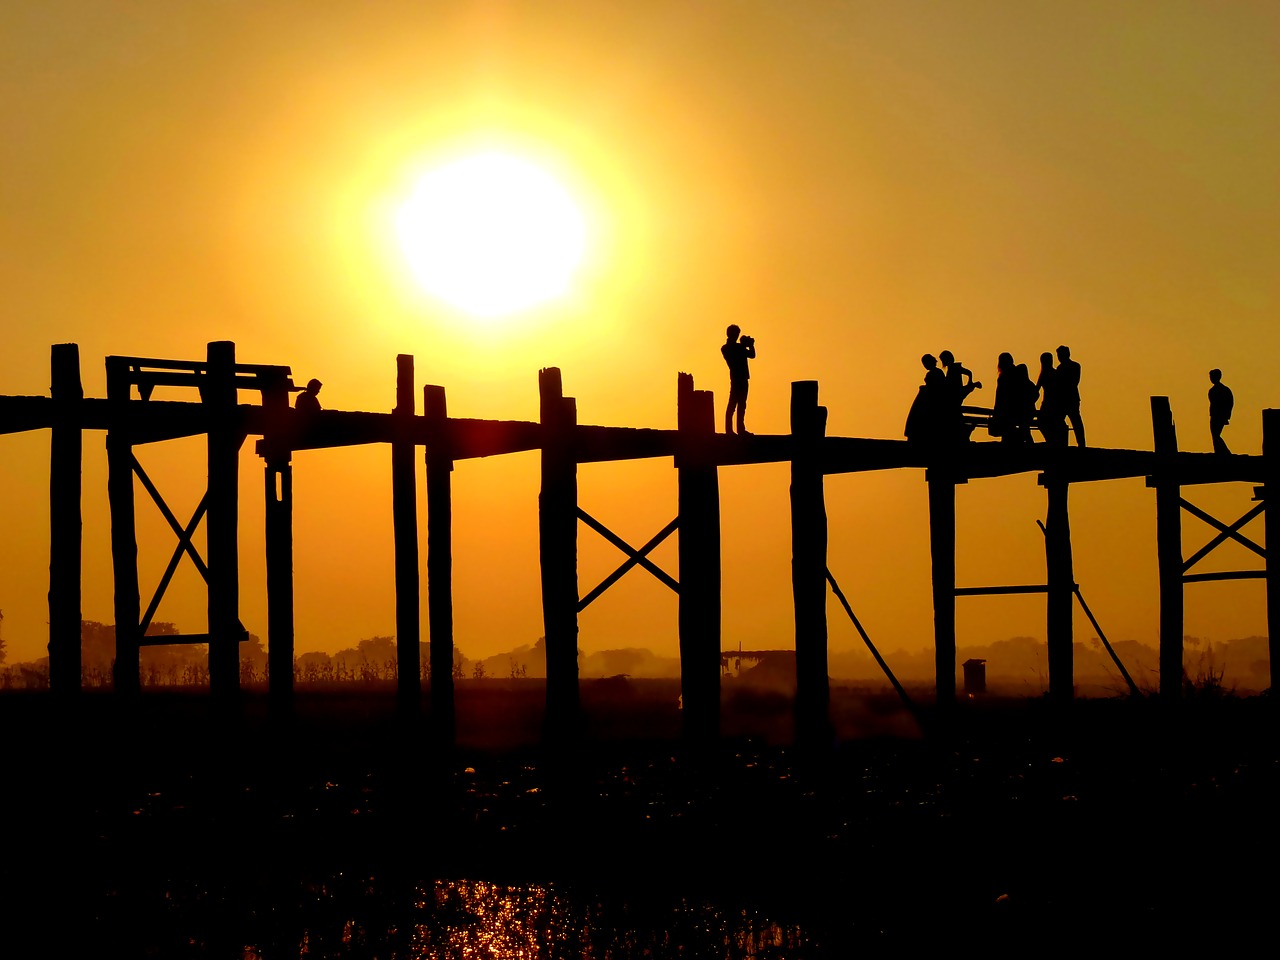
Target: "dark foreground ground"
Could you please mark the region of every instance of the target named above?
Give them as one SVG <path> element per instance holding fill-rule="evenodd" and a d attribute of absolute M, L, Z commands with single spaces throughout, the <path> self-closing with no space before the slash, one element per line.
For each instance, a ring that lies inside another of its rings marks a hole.
<path fill-rule="evenodd" d="M 974 700 L 946 719 L 926 713 L 927 737 L 891 696 L 838 689 L 832 697 L 837 736 L 812 752 L 791 746 L 786 698 L 759 694 L 726 696 L 723 740 L 708 748 L 681 743 L 672 685 L 656 681 L 584 687 L 588 734 L 568 749 L 550 751 L 539 740 L 540 689 L 531 684 L 461 684 L 457 750 L 434 747 L 425 722 L 396 720 L 387 690 L 300 692 L 296 723 L 268 725 L 260 700 L 251 694 L 237 716 L 218 718 L 202 695 L 149 695 L 133 712 L 100 695 L 70 713 L 41 694 L 0 695 L 5 760 L 0 785 L 0 951 L 10 956 L 217 957 L 853 957 L 953 948 L 1012 954 L 1212 947 L 1232 955 L 1274 939 L 1280 758 L 1270 697 L 1193 699 L 1175 707 L 1145 701 L 1087 700 L 1058 711 L 1042 700 Z"/>

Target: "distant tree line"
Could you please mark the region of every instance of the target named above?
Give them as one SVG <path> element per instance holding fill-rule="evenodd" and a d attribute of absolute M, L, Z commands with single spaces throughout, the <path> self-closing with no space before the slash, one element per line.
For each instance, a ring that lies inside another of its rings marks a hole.
<path fill-rule="evenodd" d="M 334 653 L 310 652 L 294 657 L 294 683 L 378 682 L 398 680 L 398 662 L 394 636 L 379 636 L 361 640 L 354 646 Z M 148 688 L 209 686 L 208 644 L 176 643 L 142 647 L 139 652 L 141 686 Z M 112 688 L 115 653 L 115 625 L 85 620 L 81 624 L 81 676 L 84 689 Z M 251 633 L 240 645 L 240 682 L 243 689 L 265 688 L 269 680 L 267 651 L 260 637 Z M 40 689 L 49 687 L 49 658 L 45 656 L 29 662 L 0 667 L 0 689 Z M 179 636 L 180 631 L 175 623 L 154 621 L 147 630 L 147 637 Z M 419 643 L 420 678 L 427 683 L 431 677 L 430 643 Z M 453 662 L 453 677 L 463 677 L 465 658 L 455 648 Z M 4 660 L 0 646 L 0 665 Z"/>

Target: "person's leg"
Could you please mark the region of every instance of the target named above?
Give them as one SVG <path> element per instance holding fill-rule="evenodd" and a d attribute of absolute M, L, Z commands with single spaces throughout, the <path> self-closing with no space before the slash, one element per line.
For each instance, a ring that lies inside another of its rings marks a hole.
<path fill-rule="evenodd" d="M 1084 427 L 1081 414 L 1078 406 L 1072 406 L 1068 413 L 1075 436 L 1077 448 L 1086 446 Z"/>
<path fill-rule="evenodd" d="M 725 433 L 730 434 L 734 433 L 732 424 L 736 403 L 736 396 L 733 388 L 731 385 L 728 401 L 725 412 L 724 419 Z"/>
<path fill-rule="evenodd" d="M 1224 454 L 1229 454 L 1230 451 L 1221 435 L 1223 429 L 1226 424 L 1220 421 L 1211 421 L 1211 433 L 1213 441 L 1213 448 L 1215 453 Z"/>
<path fill-rule="evenodd" d="M 744 382 L 741 386 L 738 399 L 737 418 L 737 429 L 739 434 L 744 434 L 749 432 L 745 430 L 745 415 L 747 404 L 747 399 L 749 384 Z"/>

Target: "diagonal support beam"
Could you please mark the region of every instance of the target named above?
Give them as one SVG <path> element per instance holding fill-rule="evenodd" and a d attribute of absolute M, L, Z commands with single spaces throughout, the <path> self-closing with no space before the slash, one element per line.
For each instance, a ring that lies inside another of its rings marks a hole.
<path fill-rule="evenodd" d="M 209 579 L 208 568 L 191 543 L 190 538 L 167 505 L 159 492 L 135 457 L 132 457 L 132 468 L 155 503 L 179 540 L 181 548 L 185 549 L 207 584 Z M 196 513 L 201 514 L 207 509 L 207 490 Z"/>
<path fill-rule="evenodd" d="M 1218 535 L 1188 559 L 1184 560 L 1182 568 L 1184 572 L 1202 559 L 1214 549 L 1229 539 L 1235 540 L 1265 559 L 1266 550 L 1237 531 L 1263 512 L 1266 505 L 1265 501 L 1260 502 L 1229 527 L 1182 498 L 1181 506 L 1192 514 L 1220 531 Z"/>
<path fill-rule="evenodd" d="M 603 537 L 627 555 L 629 559 L 586 596 L 579 601 L 578 610 L 582 610 L 635 565 L 640 565 L 673 591 L 679 593 L 679 583 L 658 567 L 647 559 L 647 555 L 678 528 L 678 518 L 672 520 L 641 549 L 636 550 L 579 507 L 576 512 L 579 518 Z"/>
<path fill-rule="evenodd" d="M 202 499 L 186 528 L 179 533 L 179 542 L 176 546 L 157 588 L 143 617 L 139 632 L 140 637 L 145 636 L 165 592 L 175 572 L 184 550 L 191 550 L 194 556 L 198 557 L 191 543 L 191 538 L 207 510 L 207 493 Z M 203 572 L 207 583 L 207 570 Z"/>

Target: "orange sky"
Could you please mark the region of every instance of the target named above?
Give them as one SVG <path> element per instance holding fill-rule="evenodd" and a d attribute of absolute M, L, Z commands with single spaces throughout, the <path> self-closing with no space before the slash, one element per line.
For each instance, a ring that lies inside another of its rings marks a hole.
<path fill-rule="evenodd" d="M 390 410 L 397 352 L 415 354 L 419 381 L 445 385 L 454 416 L 537 419 L 537 369 L 559 365 L 583 423 L 674 427 L 677 371 L 725 399 L 727 376 L 717 348 L 730 321 L 758 338 L 748 426 L 785 433 L 791 380 L 818 379 L 832 434 L 899 438 L 924 353 L 950 348 L 992 388 L 998 352 L 1026 361 L 1064 342 L 1083 366 L 1084 414 L 1094 445 L 1150 448 L 1149 395 L 1170 396 L 1183 448 L 1207 450 L 1206 370 L 1218 365 L 1235 392 L 1237 415 L 1225 436 L 1236 452 L 1260 452 L 1260 409 L 1280 404 L 1273 374 L 1280 251 L 1280 10 L 1272 3 L 954 2 L 752 3 L 102 3 L 17 0 L 0 8 L 0 192 L 0 288 L 5 292 L 0 394 L 45 393 L 50 343 L 79 342 L 87 394 L 102 397 L 106 354 L 200 359 L 209 340 L 234 339 L 242 362 L 290 364 L 298 381 L 320 376 L 326 407 Z M 417 292 L 393 241 L 390 213 L 434 159 L 495 144 L 543 162 L 583 198 L 597 238 L 574 296 L 501 324 L 478 324 Z M 388 449 L 306 452 L 295 457 L 297 649 L 335 649 L 394 629 Z M 536 538 L 537 456 L 461 463 L 455 473 L 456 642 L 469 657 L 501 652 L 541 635 Z M 872 637 L 887 651 L 931 644 L 925 488 L 919 472 L 829 478 L 830 566 Z M 721 470 L 726 648 L 792 645 L 786 465 Z M 1154 495 L 1136 479 L 1072 489 L 1076 577 L 1110 638 L 1156 642 Z M 47 434 L 0 437 L 0 606 L 10 662 L 41 656 L 47 639 Z M 1029 475 L 959 488 L 959 584 L 1042 582 L 1043 495 Z M 668 462 L 583 466 L 581 504 L 633 543 L 643 543 L 676 513 L 675 474 Z M 675 595 L 637 571 L 582 615 L 581 646 L 588 651 L 635 644 L 675 653 Z M 112 619 L 102 436 L 85 435 L 85 618 Z M 1261 584 L 1245 582 L 1188 587 L 1187 632 L 1219 640 L 1266 631 Z M 242 491 L 242 620 L 265 636 L 259 461 L 245 449 Z M 960 600 L 960 643 L 1044 634 L 1043 597 Z M 179 515 L 188 516 L 204 484 L 198 440 L 140 452 Z M 194 633 L 204 629 L 204 599 L 195 572 L 184 568 L 158 616 Z M 172 549 L 167 527 L 140 498 L 144 605 Z M 622 558 L 584 530 L 579 588 L 584 594 Z M 1251 505 L 1244 485 L 1187 495 L 1231 522 Z M 832 648 L 859 643 L 833 600 Z M 1243 550 L 1212 561 L 1217 569 L 1256 566 Z M 1188 553 L 1212 532 L 1185 518 Z M 675 573 L 674 540 L 658 556 Z"/>

